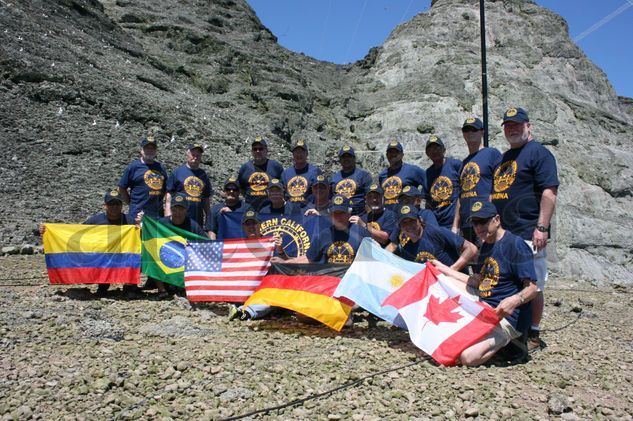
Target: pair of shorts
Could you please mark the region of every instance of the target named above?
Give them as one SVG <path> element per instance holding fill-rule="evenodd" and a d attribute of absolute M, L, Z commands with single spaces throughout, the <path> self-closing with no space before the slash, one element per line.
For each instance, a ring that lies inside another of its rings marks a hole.
<path fill-rule="evenodd" d="M 535 270 L 537 279 L 536 278 L 537 291 L 541 292 L 545 289 L 545 284 L 548 278 L 547 263 L 547 257 L 546 248 L 545 248 L 538 252 L 534 251 L 533 242 L 529 240 L 524 240 L 527 245 L 529 246 L 533 253 L 533 257 Z"/>

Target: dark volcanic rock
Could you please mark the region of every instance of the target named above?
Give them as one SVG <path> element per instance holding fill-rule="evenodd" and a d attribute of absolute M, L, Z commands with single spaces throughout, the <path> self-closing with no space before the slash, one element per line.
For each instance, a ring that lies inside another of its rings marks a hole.
<path fill-rule="evenodd" d="M 432 131 L 444 137 L 453 156 L 466 156 L 459 128 L 467 113 L 480 113 L 479 33 L 478 2 L 471 0 L 436 0 L 429 11 L 396 28 L 384 45 L 371 50 L 365 59 L 348 66 L 336 66 L 284 50 L 243 0 L 134 1 L 120 0 L 35 0 L 27 2 L 5 2 L 0 10 L 0 142 L 0 191 L 9 199 L 0 205 L 0 218 L 6 222 L 0 230 L 0 245 L 13 246 L 36 241 L 38 221 L 78 222 L 99 209 L 102 191 L 115 185 L 126 164 L 136 155 L 138 139 L 150 131 L 159 139 L 161 158 L 170 169 L 183 162 L 183 147 L 193 139 L 206 143 L 205 167 L 216 187 L 248 157 L 249 139 L 262 134 L 272 139 L 271 156 L 289 164 L 288 146 L 295 137 L 305 137 L 311 143 L 312 160 L 330 170 L 341 142 L 350 142 L 361 148 L 363 164 L 375 172 L 385 163 L 382 153 L 386 140 L 396 135 L 405 142 L 407 159 L 427 167 L 422 145 Z M 632 282 L 632 215 L 633 109 L 631 98 L 618 98 L 603 72 L 590 62 L 569 38 L 564 19 L 528 1 L 509 0 L 487 2 L 491 145 L 503 150 L 506 146 L 498 121 L 505 107 L 518 104 L 529 110 L 537 136 L 558 158 L 562 183 L 555 222 L 555 243 L 549 249 L 556 268 L 564 274 L 597 281 Z"/>

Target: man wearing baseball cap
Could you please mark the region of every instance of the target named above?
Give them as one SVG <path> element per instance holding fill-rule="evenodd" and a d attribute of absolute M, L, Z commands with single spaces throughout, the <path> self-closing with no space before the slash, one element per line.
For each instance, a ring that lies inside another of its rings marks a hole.
<path fill-rule="evenodd" d="M 393 211 L 397 211 L 399 204 L 398 199 L 403 187 L 410 186 L 424 189 L 426 184 L 426 174 L 420 167 L 403 162 L 404 153 L 403 145 L 398 141 L 394 139 L 387 144 L 386 155 L 389 165 L 389 167 L 383 170 L 378 177 L 379 183 L 384 191 L 384 203 L 386 208 Z"/>
<path fill-rule="evenodd" d="M 463 351 L 460 358 L 462 365 L 478 365 L 484 363 L 513 339 L 524 336 L 528 329 L 532 313 L 531 302 L 537 295 L 536 274 L 531 250 L 523 239 L 502 228 L 502 220 L 495 207 L 490 201 L 475 201 L 471 206 L 470 213 L 471 223 L 482 244 L 479 253 L 474 275 L 469 276 L 454 270 L 437 261 L 432 262 L 441 272 L 462 283 L 460 287 L 467 291 L 469 287 L 476 290 L 480 301 L 486 302 L 494 308 L 501 323 L 489 334 L 477 343 Z"/>
<path fill-rule="evenodd" d="M 501 158 L 501 153 L 496 149 L 483 146 L 484 124 L 478 117 L 473 116 L 466 118 L 462 126 L 462 134 L 468 148 L 469 154 L 462 162 L 462 170 L 460 176 L 460 193 L 452 226 L 452 232 L 460 233 L 464 238 L 476 244 L 478 243 L 478 239 L 469 221 L 471 204 L 477 201 L 488 201 L 492 191 L 493 173 Z"/>
<path fill-rule="evenodd" d="M 349 221 L 353 224 L 359 224 L 369 232 L 372 238 L 384 247 L 388 244 L 390 236 L 396 228 L 396 223 L 395 214 L 384 206 L 383 200 L 383 191 L 379 184 L 372 184 L 369 189 L 365 197 L 366 213 L 361 216 L 352 216 Z"/>
<path fill-rule="evenodd" d="M 409 261 L 422 262 L 437 260 L 457 271 L 462 271 L 475 255 L 477 251 L 476 246 L 446 228 L 427 226 L 421 221 L 416 208 L 405 205 L 400 208 L 398 218 L 401 233 L 405 236 L 404 244 L 390 243 L 386 249 Z"/>
<path fill-rule="evenodd" d="M 356 157 L 354 149 L 350 146 L 346 145 L 339 150 L 338 154 L 341 170 L 334 174 L 332 178 L 333 193 L 347 197 L 352 200 L 352 215 L 361 215 L 365 210 L 364 197 L 369 187 L 373 182 L 370 173 L 356 166 Z"/>
<path fill-rule="evenodd" d="M 460 192 L 459 180 L 462 162 L 445 156 L 446 149 L 442 139 L 435 135 L 431 135 L 426 144 L 426 154 L 433 163 L 426 170 L 426 178 L 427 182 L 425 194 L 426 203 L 426 207 L 432 210 L 440 226 L 451 229 L 455 215 L 456 205 Z"/>
<path fill-rule="evenodd" d="M 123 173 L 118 184 L 119 192 L 123 202 L 129 204 L 128 214 L 135 219 L 140 212 L 153 217 L 159 217 L 163 215 L 163 200 L 165 193 L 165 182 L 167 178 L 167 172 L 164 166 L 160 162 L 156 161 L 157 151 L 157 144 L 153 136 L 149 136 L 141 140 L 140 145 L 140 157 L 129 164 Z"/>
<path fill-rule="evenodd" d="M 119 190 L 116 188 L 107 190 L 104 195 L 103 212 L 92 216 L 85 220 L 82 224 L 91 225 L 130 225 L 135 224 L 134 220 L 122 212 L 123 202 Z M 98 284 L 96 295 L 102 297 L 106 295 L 109 288 L 110 284 Z M 124 291 L 138 292 L 139 290 L 136 285 L 124 285 Z M 45 225 L 40 223 L 39 232 L 43 237 L 45 230 Z"/>
<path fill-rule="evenodd" d="M 312 185 L 312 202 L 308 204 L 307 208 L 304 213 L 304 215 L 329 216 L 331 207 L 330 192 L 330 181 L 328 177 L 321 174 L 316 177 L 314 182 Z"/>
<path fill-rule="evenodd" d="M 284 186 L 280 179 L 273 178 L 269 184 L 267 192 L 269 203 L 261 208 L 260 214 L 296 215 L 303 215 L 302 202 L 296 202 L 286 201 L 284 195 Z"/>
<path fill-rule="evenodd" d="M 503 228 L 522 238 L 534 252 L 534 265 L 536 270 L 538 294 L 532 304 L 532 323 L 529 334 L 528 347 L 533 352 L 546 346 L 540 338 L 540 326 L 544 305 L 543 292 L 547 278 L 546 247 L 550 232 L 550 225 L 555 208 L 559 183 L 556 160 L 553 154 L 533 138 L 532 133 L 533 128 L 526 111 L 519 107 L 507 109 L 504 114 L 502 123 L 504 134 L 510 146 L 509 150 L 504 153 L 500 163 L 494 172 L 492 201 L 501 216 Z"/>
<path fill-rule="evenodd" d="M 218 234 L 221 214 L 229 212 L 243 212 L 248 206 L 240 198 L 240 187 L 236 177 L 231 177 L 224 183 L 223 190 L 223 194 L 224 198 L 223 202 L 215 204 L 211 209 L 204 228 L 210 239 L 215 240 Z"/>
<path fill-rule="evenodd" d="M 287 198 L 289 202 L 298 203 L 305 208 L 310 201 L 312 196 L 311 189 L 316 177 L 322 173 L 321 169 L 314 165 L 308 162 L 308 146 L 304 139 L 298 139 L 292 146 L 292 153 L 294 165 L 285 169 L 282 173 L 280 179 L 285 188 Z"/>
<path fill-rule="evenodd" d="M 253 159 L 242 165 L 239 170 L 237 178 L 246 203 L 253 207 L 256 211 L 260 209 L 268 203 L 267 194 L 267 188 L 271 179 L 275 178 L 279 179 L 283 171 L 283 167 L 277 160 L 268 159 L 268 144 L 267 140 L 261 137 L 256 137 L 251 144 L 251 151 Z"/>
<path fill-rule="evenodd" d="M 417 210 L 419 218 L 427 226 L 431 225 L 435 227 L 439 227 L 439 225 L 434 214 L 431 210 L 425 208 L 421 208 L 422 194 L 415 186 L 404 186 L 399 196 L 398 200 L 401 207 L 407 205 Z M 405 245 L 409 238 L 401 232 L 398 222 L 398 212 L 394 216 L 396 225 L 389 238 L 390 242 L 396 245 Z"/>
<path fill-rule="evenodd" d="M 179 193 L 184 194 L 189 205 L 188 212 L 189 217 L 194 220 L 202 227 L 205 223 L 205 218 L 209 218 L 210 208 L 210 198 L 213 192 L 209 178 L 206 172 L 200 168 L 200 165 L 204 149 L 201 144 L 196 143 L 188 145 L 186 152 L 186 163 L 173 171 L 167 180 L 165 204 L 165 216 L 171 215 L 170 205 L 172 195 Z"/>

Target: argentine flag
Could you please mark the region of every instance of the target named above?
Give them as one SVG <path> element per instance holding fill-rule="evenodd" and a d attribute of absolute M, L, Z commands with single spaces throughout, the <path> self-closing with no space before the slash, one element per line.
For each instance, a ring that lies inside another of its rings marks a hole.
<path fill-rule="evenodd" d="M 376 316 L 400 327 L 405 327 L 396 309 L 390 306 L 382 307 L 383 301 L 413 276 L 424 269 L 426 265 L 405 260 L 381 248 L 379 244 L 370 238 L 364 238 L 353 262 L 342 279 L 333 296 L 338 298 L 343 297 L 353 301 L 358 305 Z"/>

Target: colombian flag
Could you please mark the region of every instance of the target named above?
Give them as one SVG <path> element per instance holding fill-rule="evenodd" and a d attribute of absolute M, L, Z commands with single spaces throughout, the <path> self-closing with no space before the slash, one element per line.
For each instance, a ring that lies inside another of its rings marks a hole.
<path fill-rule="evenodd" d="M 260 285 L 245 303 L 244 307 L 253 304 L 264 304 L 272 306 L 285 308 L 310 317 L 338 331 L 342 329 L 351 311 L 353 303 L 345 299 L 337 299 L 332 296 L 349 265 L 285 264 L 274 264 L 268 275 L 264 277 Z"/>
<path fill-rule="evenodd" d="M 50 284 L 138 284 L 140 280 L 140 266 L 141 262 L 140 253 L 141 244 L 139 232 L 134 225 L 93 225 L 71 224 L 46 224 L 43 238 L 45 257 Z"/>

